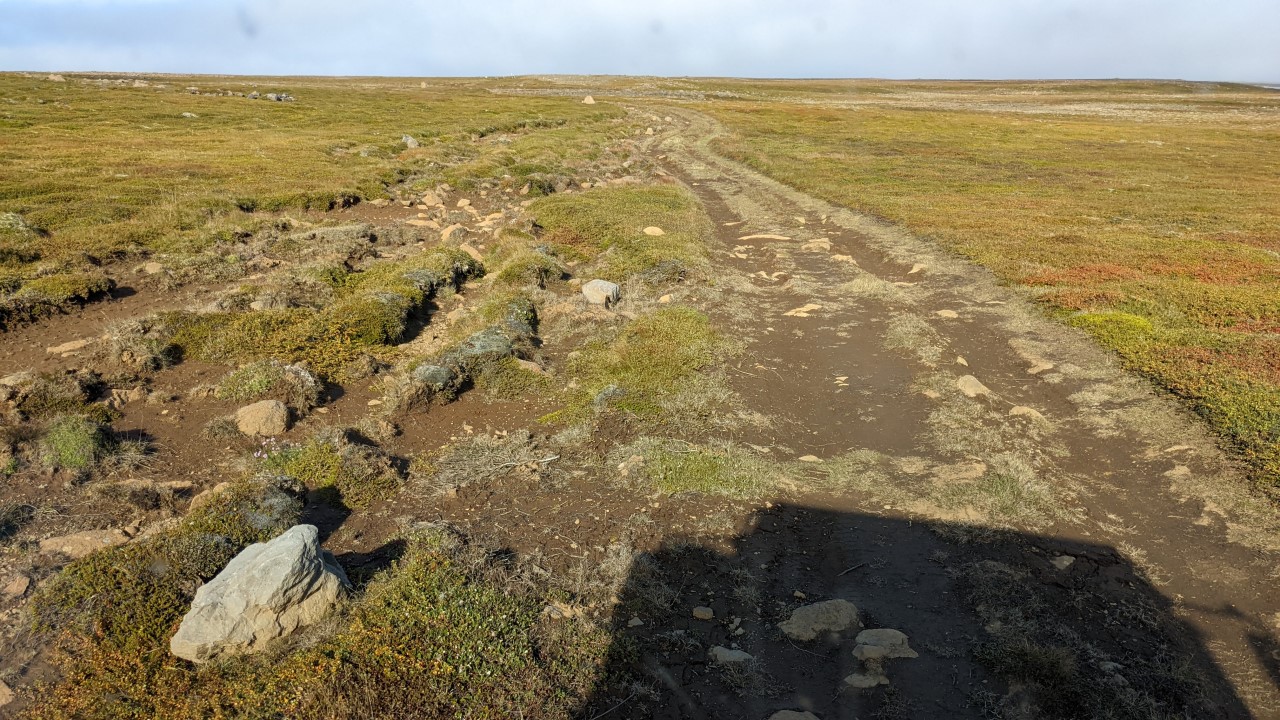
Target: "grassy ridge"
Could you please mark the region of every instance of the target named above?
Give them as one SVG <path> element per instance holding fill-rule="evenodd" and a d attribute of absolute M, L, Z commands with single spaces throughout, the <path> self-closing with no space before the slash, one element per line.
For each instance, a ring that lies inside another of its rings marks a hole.
<path fill-rule="evenodd" d="M 1077 115 L 1000 112 L 992 103 L 1027 104 L 1014 94 L 974 100 L 985 88 L 936 88 L 930 98 L 975 107 L 943 110 L 903 109 L 894 100 L 852 108 L 723 102 L 710 110 L 735 133 L 721 142 L 720 150 L 814 195 L 899 223 L 993 269 L 1004 280 L 1032 287 L 1046 304 L 1120 354 L 1128 364 L 1185 399 L 1251 462 L 1261 485 L 1274 490 L 1280 480 L 1280 218 L 1280 187 L 1273 181 L 1280 167 L 1280 129 L 1262 120 L 1275 98 L 1263 93 L 1178 84 L 1141 97 L 1144 110 L 1113 109 Z M 1084 101 L 1112 102 L 1106 87 L 1080 88 Z"/>

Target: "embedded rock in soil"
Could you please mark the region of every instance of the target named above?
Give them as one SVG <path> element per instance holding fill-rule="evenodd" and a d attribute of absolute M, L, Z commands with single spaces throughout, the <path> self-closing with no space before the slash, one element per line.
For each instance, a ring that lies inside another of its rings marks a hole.
<path fill-rule="evenodd" d="M 700 606 L 694 608 L 692 612 L 694 618 L 701 620 L 710 620 L 714 618 L 714 612 L 710 607 Z"/>
<path fill-rule="evenodd" d="M 727 648 L 722 646 L 714 646 L 708 651 L 708 656 L 712 664 L 725 665 L 732 665 L 745 663 L 755 660 L 753 656 L 741 650 Z"/>
<path fill-rule="evenodd" d="M 856 645 L 853 651 L 854 656 L 861 660 L 877 660 L 893 658 L 917 658 L 918 654 L 908 646 L 908 638 L 905 634 L 895 629 L 882 628 L 861 631 L 855 638 Z"/>
<path fill-rule="evenodd" d="M 582 99 L 582 104 L 592 105 L 596 103 L 593 97 L 588 95 Z"/>
<path fill-rule="evenodd" d="M 6 600 L 15 600 L 21 598 L 26 592 L 30 586 L 31 581 L 28 576 L 19 574 L 11 578 L 0 591 L 0 595 Z"/>
<path fill-rule="evenodd" d="M 990 390 L 975 377 L 971 375 L 966 375 L 959 378 L 956 383 L 957 386 L 967 397 L 972 398 L 982 395 L 990 395 Z"/>
<path fill-rule="evenodd" d="M 581 291 L 589 303 L 608 306 L 620 300 L 620 287 L 614 283 L 599 279 L 595 279 L 583 284 Z"/>
<path fill-rule="evenodd" d="M 805 711 L 782 710 L 775 713 L 768 718 L 768 720 L 819 720 L 816 716 L 809 712 Z"/>
<path fill-rule="evenodd" d="M 844 683 L 850 687 L 857 689 L 864 689 L 874 687 L 880 685 L 889 685 L 889 679 L 883 673 L 875 671 L 871 671 L 864 673 L 855 673 L 848 676 L 844 679 Z"/>
<path fill-rule="evenodd" d="M 857 607 L 845 600 L 837 599 L 817 603 L 797 608 L 788 619 L 777 626 L 791 639 L 803 641 L 814 640 L 821 632 L 840 632 L 860 625 L 857 616 Z"/>
<path fill-rule="evenodd" d="M 272 436 L 280 434 L 286 431 L 288 427 L 289 415 L 287 407 L 283 402 L 276 400 L 265 400 L 240 408 L 234 415 L 235 422 L 240 432 L 250 436 Z"/>
<path fill-rule="evenodd" d="M 662 228 L 655 226 L 650 226 L 643 229 L 644 235 L 655 236 L 663 236 L 665 232 Z"/>
<path fill-rule="evenodd" d="M 0 681 L 0 707 L 7 705 L 16 699 L 16 695 L 5 681 Z"/>
<path fill-rule="evenodd" d="M 297 525 L 269 542 L 250 545 L 232 560 L 215 578 L 198 589 L 191 607 L 169 645 L 174 655 L 193 662 L 204 662 L 220 656 L 257 651 L 269 642 L 323 619 L 346 593 L 349 585 L 346 575 L 331 554 L 320 547 L 317 528 L 311 525 Z"/>
<path fill-rule="evenodd" d="M 84 557 L 97 550 L 121 544 L 128 540 L 129 536 L 119 529 L 88 531 L 50 538 L 40 541 L 38 546 L 41 553 L 48 554 L 62 554 L 73 560 Z"/>

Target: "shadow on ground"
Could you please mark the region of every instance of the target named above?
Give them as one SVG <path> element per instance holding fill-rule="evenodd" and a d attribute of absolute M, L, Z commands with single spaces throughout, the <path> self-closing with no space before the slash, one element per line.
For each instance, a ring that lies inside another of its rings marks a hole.
<path fill-rule="evenodd" d="M 1172 615 L 1170 602 L 1113 548 L 1019 533 L 982 531 L 959 525 L 935 525 L 813 507 L 779 506 L 756 514 L 732 543 L 717 549 L 677 539 L 634 561 L 616 613 L 607 673 L 580 718 L 736 718 L 763 720 L 779 710 L 810 711 L 822 720 L 864 718 L 1010 717 L 1015 718 L 1242 718 L 1250 715 L 1209 655 L 1196 631 Z M 888 659 L 883 667 L 890 684 L 867 689 L 849 688 L 844 678 L 866 670 L 853 653 L 859 629 L 821 634 L 810 642 L 787 638 L 776 626 L 801 605 L 832 599 L 852 601 L 864 628 L 894 628 L 906 634 L 918 658 Z M 716 646 L 743 650 L 755 658 L 741 665 L 713 665 L 707 653 Z M 694 607 L 711 607 L 714 620 L 694 618 Z"/>

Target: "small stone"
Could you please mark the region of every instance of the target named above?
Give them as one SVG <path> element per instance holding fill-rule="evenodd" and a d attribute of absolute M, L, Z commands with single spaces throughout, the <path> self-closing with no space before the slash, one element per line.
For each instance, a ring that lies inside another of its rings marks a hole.
<path fill-rule="evenodd" d="M 980 395 L 989 395 L 991 391 L 975 377 L 971 375 L 966 375 L 959 378 L 956 383 L 957 387 L 969 398 L 974 398 Z"/>
<path fill-rule="evenodd" d="M 620 298 L 620 288 L 617 284 L 601 279 L 594 279 L 582 285 L 581 292 L 590 304 L 609 306 L 617 302 Z"/>
<path fill-rule="evenodd" d="M 371 399 L 365 404 L 369 407 L 375 407 L 379 406 L 383 404 L 382 400 L 378 399 Z"/>
<path fill-rule="evenodd" d="M 633 617 L 628 621 L 627 625 L 629 628 L 642 627 L 645 623 L 641 618 L 637 617 Z"/>
<path fill-rule="evenodd" d="M 31 581 L 28 576 L 19 574 L 11 578 L 0 591 L 0 594 L 7 600 L 15 600 L 22 597 L 30 587 Z"/>
<path fill-rule="evenodd" d="M 658 303 L 663 304 L 669 304 L 674 300 L 671 294 L 666 294 L 658 298 Z"/>
<path fill-rule="evenodd" d="M 484 258 L 477 248 L 468 243 L 462 243 L 459 247 L 459 249 L 466 253 L 471 257 L 478 262 L 482 262 Z"/>
<path fill-rule="evenodd" d="M 0 681 L 0 707 L 2 707 L 9 704 L 15 700 L 16 696 L 12 689 L 4 681 Z"/>
<path fill-rule="evenodd" d="M 142 265 L 142 272 L 147 275 L 153 275 L 158 274 L 164 271 L 164 266 L 160 263 L 153 260 Z"/>
<path fill-rule="evenodd" d="M 804 592 L 797 590 L 793 592 L 793 597 L 800 600 L 806 600 L 807 596 Z"/>
<path fill-rule="evenodd" d="M 289 412 L 287 406 L 277 400 L 265 400 L 241 408 L 234 414 L 234 420 L 240 432 L 250 436 L 272 436 L 280 434 L 288 430 Z"/>
<path fill-rule="evenodd" d="M 666 233 L 662 228 L 654 226 L 650 226 L 643 229 L 644 234 L 650 236 L 662 236 Z"/>
<path fill-rule="evenodd" d="M 581 610 L 565 603 L 557 601 L 551 603 L 544 607 L 542 614 L 554 620 L 563 620 L 575 618 L 581 615 Z"/>
<path fill-rule="evenodd" d="M 1068 555 L 1058 555 L 1050 560 L 1051 564 L 1059 571 L 1064 571 L 1068 568 L 1075 562 L 1075 557 Z"/>
<path fill-rule="evenodd" d="M 954 319 L 959 317 L 958 313 L 956 311 L 948 309 L 941 310 L 937 310 L 935 314 L 939 317 L 949 319 Z"/>
<path fill-rule="evenodd" d="M 700 620 L 708 621 L 714 619 L 714 612 L 710 607 L 700 606 L 694 608 L 692 612 L 694 618 Z"/>
<path fill-rule="evenodd" d="M 583 99 L 581 104 L 593 105 L 597 103 L 591 95 L 586 95 Z"/>
<path fill-rule="evenodd" d="M 80 532 L 41 540 L 38 545 L 40 552 L 47 554 L 61 554 L 73 560 L 84 557 L 95 551 L 121 544 L 130 538 L 122 531 L 117 529 Z"/>
<path fill-rule="evenodd" d="M 456 206 L 458 208 L 465 208 L 470 206 L 472 202 L 468 199 L 464 198 L 458 200 Z"/>
<path fill-rule="evenodd" d="M 520 368 L 532 373 L 539 375 L 546 375 L 548 372 L 535 362 L 517 358 L 516 363 Z"/>
<path fill-rule="evenodd" d="M 797 608 L 788 620 L 778 624 L 779 629 L 791 639 L 803 641 L 813 640 L 825 632 L 841 632 L 851 628 L 860 626 L 857 616 L 857 607 L 845 600 L 837 599 L 821 602 Z"/>
<path fill-rule="evenodd" d="M 414 149 L 419 147 L 419 143 L 416 139 L 411 136 L 406 134 L 402 136 L 401 141 L 408 149 Z"/>
<path fill-rule="evenodd" d="M 927 265 L 916 263 L 907 274 L 915 274 L 920 272 L 926 269 Z"/>
<path fill-rule="evenodd" d="M 856 646 L 853 651 L 854 656 L 861 660 L 876 660 L 894 658 L 917 658 L 918 654 L 909 647 L 907 635 L 897 630 L 884 628 L 861 631 L 855 639 Z"/>
<path fill-rule="evenodd" d="M 708 656 L 712 664 L 723 665 L 733 665 L 746 663 L 755 660 L 753 656 L 741 650 L 727 648 L 722 646 L 714 646 L 708 652 Z"/>
<path fill-rule="evenodd" d="M 194 113 L 186 112 L 181 113 L 181 117 L 189 119 L 194 119 L 199 117 Z"/>
<path fill-rule="evenodd" d="M 814 463 L 822 463 L 823 460 L 813 455 L 805 455 L 798 458 L 799 462 Z"/>
<path fill-rule="evenodd" d="M 768 718 L 768 720 L 819 720 L 819 718 L 810 712 L 804 711 L 783 710 L 775 713 Z"/>

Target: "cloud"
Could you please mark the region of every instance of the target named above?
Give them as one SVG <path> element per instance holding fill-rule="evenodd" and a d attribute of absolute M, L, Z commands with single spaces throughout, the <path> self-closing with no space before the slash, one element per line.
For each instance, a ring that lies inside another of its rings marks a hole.
<path fill-rule="evenodd" d="M 0 0 L 0 69 L 433 76 L 568 73 L 782 77 L 941 77 L 974 78 L 1172 77 L 1193 79 L 1280 80 L 1280 55 L 1273 48 L 1280 26 L 1280 4 L 1270 0 L 1223 0 L 1213 4 L 1192 0 L 992 0 L 964 3 L 947 0 L 787 0 L 648 0 L 636 3 L 572 0 L 409 1 L 259 0 L 251 3 L 210 0 Z"/>

